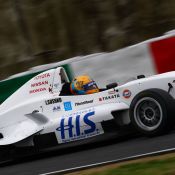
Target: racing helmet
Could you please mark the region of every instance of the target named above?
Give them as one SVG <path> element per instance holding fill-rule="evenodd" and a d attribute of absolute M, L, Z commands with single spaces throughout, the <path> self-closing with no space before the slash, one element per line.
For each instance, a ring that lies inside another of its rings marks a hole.
<path fill-rule="evenodd" d="M 82 95 L 95 93 L 99 92 L 99 90 L 95 82 L 96 81 L 93 81 L 90 77 L 86 75 L 81 75 L 83 76 L 78 76 L 74 78 L 70 86 L 70 87 L 72 94 L 77 95 Z"/>

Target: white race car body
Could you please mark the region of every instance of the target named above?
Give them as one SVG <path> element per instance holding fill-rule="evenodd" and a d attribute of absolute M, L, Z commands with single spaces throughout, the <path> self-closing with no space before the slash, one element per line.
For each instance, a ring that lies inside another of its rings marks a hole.
<path fill-rule="evenodd" d="M 12 145 L 35 146 L 35 144 L 44 144 L 43 141 L 47 142 L 51 139 L 53 143 L 60 144 L 75 141 L 103 134 L 105 133 L 103 123 L 110 121 L 118 121 L 121 126 L 131 124 L 129 113 L 130 105 L 136 95 L 145 90 L 154 89 L 160 89 L 166 92 L 174 99 L 175 95 L 175 89 L 173 88 L 175 81 L 175 72 L 171 72 L 154 76 L 147 78 L 138 79 L 127 83 L 123 85 L 109 89 L 104 90 L 98 93 L 87 95 L 82 95 L 60 96 L 60 92 L 64 83 L 69 81 L 63 68 L 59 67 L 56 69 L 52 69 L 41 74 L 33 78 L 25 84 L 7 99 L 0 107 L 0 145 Z"/>

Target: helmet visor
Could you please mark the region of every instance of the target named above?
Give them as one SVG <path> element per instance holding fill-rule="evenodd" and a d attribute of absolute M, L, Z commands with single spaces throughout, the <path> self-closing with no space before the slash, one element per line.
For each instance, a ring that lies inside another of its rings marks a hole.
<path fill-rule="evenodd" d="M 96 89 L 98 89 L 98 88 L 95 82 L 93 81 L 92 81 L 84 85 L 83 86 L 85 91 Z"/>

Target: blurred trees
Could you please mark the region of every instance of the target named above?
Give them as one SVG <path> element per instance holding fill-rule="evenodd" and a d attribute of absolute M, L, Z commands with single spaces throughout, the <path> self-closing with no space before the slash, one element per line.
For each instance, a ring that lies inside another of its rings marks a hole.
<path fill-rule="evenodd" d="M 175 23 L 175 4 L 174 0 L 91 0 L 5 0 L 0 0 L 0 57 L 1 77 L 17 72 L 24 71 L 26 68 L 41 64 L 53 62 L 79 55 L 105 51 L 112 51 L 130 45 L 134 44 L 147 39 L 161 35 L 166 31 L 174 29 Z M 45 56 L 39 53 L 48 51 Z"/>

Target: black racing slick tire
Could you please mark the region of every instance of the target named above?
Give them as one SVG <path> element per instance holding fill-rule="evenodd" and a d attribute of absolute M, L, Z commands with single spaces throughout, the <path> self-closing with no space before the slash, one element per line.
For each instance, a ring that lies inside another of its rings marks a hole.
<path fill-rule="evenodd" d="M 175 123 L 175 101 L 172 96 L 170 96 L 167 92 L 160 89 L 150 89 L 141 92 L 135 96 L 131 103 L 129 112 L 131 123 L 138 131 L 147 136 L 155 136 L 165 134 L 169 132 L 173 127 Z"/>

